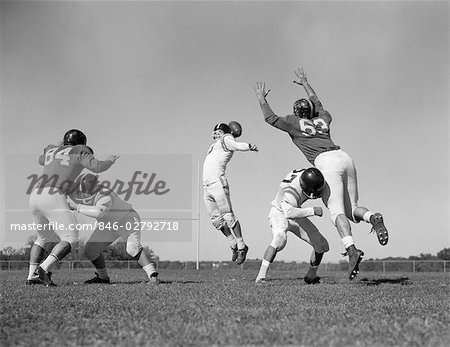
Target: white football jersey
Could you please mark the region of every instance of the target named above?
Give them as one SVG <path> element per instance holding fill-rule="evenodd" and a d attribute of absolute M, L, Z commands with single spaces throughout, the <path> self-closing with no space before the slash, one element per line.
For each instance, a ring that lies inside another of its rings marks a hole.
<path fill-rule="evenodd" d="M 299 178 L 305 169 L 300 169 L 298 170 L 294 170 L 288 173 L 281 183 L 278 191 L 275 198 L 272 202 L 272 206 L 281 212 L 283 212 L 282 205 L 283 201 L 294 207 L 301 207 L 306 198 L 301 195 L 302 190 Z"/>
<path fill-rule="evenodd" d="M 250 148 L 248 143 L 235 141 L 234 137 L 230 134 L 226 134 L 221 136 L 210 146 L 205 159 L 203 167 L 203 184 L 210 184 L 219 181 L 221 176 L 225 176 L 226 167 L 233 155 L 234 151 L 248 151 Z"/>

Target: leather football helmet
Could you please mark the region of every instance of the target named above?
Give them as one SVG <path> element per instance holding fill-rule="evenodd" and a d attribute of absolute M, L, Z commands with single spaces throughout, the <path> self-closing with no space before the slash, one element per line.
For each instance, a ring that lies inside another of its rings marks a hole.
<path fill-rule="evenodd" d="M 213 139 L 216 139 L 225 134 L 229 134 L 231 133 L 231 129 L 230 128 L 227 124 L 223 123 L 220 123 L 216 124 L 213 130 Z"/>
<path fill-rule="evenodd" d="M 71 129 L 65 133 L 63 140 L 63 144 L 66 145 L 74 145 L 72 146 L 79 145 L 86 145 L 87 141 L 87 139 L 84 133 L 79 130 L 75 129 Z"/>
<path fill-rule="evenodd" d="M 314 117 L 314 112 L 315 112 L 313 103 L 310 100 L 306 99 L 300 99 L 296 101 L 295 102 L 293 106 L 293 111 L 294 115 L 299 117 L 302 118 L 310 119 Z"/>
<path fill-rule="evenodd" d="M 320 171 L 316 168 L 312 167 L 305 170 L 304 171 L 299 178 L 301 187 L 303 192 L 306 196 L 311 199 L 315 199 L 320 197 L 324 188 L 326 184 L 324 177 Z"/>

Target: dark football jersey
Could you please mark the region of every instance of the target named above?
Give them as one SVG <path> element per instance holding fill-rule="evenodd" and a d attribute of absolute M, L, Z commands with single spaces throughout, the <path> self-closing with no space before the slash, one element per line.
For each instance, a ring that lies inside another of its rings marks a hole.
<path fill-rule="evenodd" d="M 309 162 L 314 165 L 315 158 L 322 152 L 339 149 L 339 146 L 335 145 L 330 136 L 330 125 L 332 118 L 329 112 L 323 109 L 322 105 L 317 96 L 313 96 L 310 100 L 315 104 L 315 117 L 311 119 L 305 119 L 292 115 L 288 115 L 284 117 L 280 117 L 275 114 L 267 103 L 261 106 L 264 115 L 265 121 L 275 127 L 288 133 L 294 143 L 303 153 Z"/>
<path fill-rule="evenodd" d="M 110 160 L 104 161 L 100 161 L 94 158 L 92 149 L 87 146 L 81 145 L 72 146 L 68 145 L 56 146 L 58 145 L 50 145 L 45 148 L 44 153 L 39 159 L 39 164 L 44 165 L 43 179 L 39 183 L 39 187 L 54 187 L 66 192 L 72 188 L 75 180 L 84 168 L 97 173 L 105 171 L 114 163 Z"/>

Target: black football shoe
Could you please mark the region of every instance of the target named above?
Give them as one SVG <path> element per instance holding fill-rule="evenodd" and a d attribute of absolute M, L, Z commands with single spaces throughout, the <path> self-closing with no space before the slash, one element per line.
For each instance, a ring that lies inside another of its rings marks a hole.
<path fill-rule="evenodd" d="M 104 279 L 100 278 L 98 274 L 99 273 L 95 273 L 96 277 L 93 278 L 84 282 L 86 284 L 110 284 L 110 278 L 108 277 Z"/>
<path fill-rule="evenodd" d="M 243 263 L 246 259 L 246 256 L 249 249 L 247 245 L 242 249 L 238 249 L 237 254 L 238 252 L 237 260 L 236 258 L 236 263 L 239 265 Z"/>
<path fill-rule="evenodd" d="M 364 252 L 358 249 L 353 245 L 352 245 L 346 249 L 346 253 L 343 254 L 344 256 L 347 255 L 349 256 L 349 269 L 348 276 L 349 280 L 352 280 L 358 275 L 359 271 L 359 265 L 363 258 L 364 254 Z"/>
<path fill-rule="evenodd" d="M 303 279 L 305 283 L 309 285 L 312 284 L 316 284 L 320 283 L 320 277 L 316 276 L 316 277 L 312 279 L 306 276 Z"/>
<path fill-rule="evenodd" d="M 26 281 L 26 285 L 42 285 L 43 283 L 39 278 L 37 275 L 36 277 L 30 278 L 32 279 L 27 279 Z"/>
<path fill-rule="evenodd" d="M 51 278 L 52 274 L 51 272 L 45 272 L 40 266 L 35 270 L 34 274 L 37 275 L 42 283 L 43 284 L 47 287 L 56 287 L 57 285 L 53 282 Z"/>
<path fill-rule="evenodd" d="M 237 260 L 238 256 L 238 250 L 237 246 L 235 246 L 231 248 L 232 252 L 232 257 L 231 259 L 233 262 Z"/>
<path fill-rule="evenodd" d="M 384 224 L 382 215 L 379 213 L 375 213 L 375 214 L 371 216 L 370 221 L 372 225 L 371 233 L 376 232 L 377 237 L 380 244 L 384 246 L 388 243 L 388 232 Z"/>

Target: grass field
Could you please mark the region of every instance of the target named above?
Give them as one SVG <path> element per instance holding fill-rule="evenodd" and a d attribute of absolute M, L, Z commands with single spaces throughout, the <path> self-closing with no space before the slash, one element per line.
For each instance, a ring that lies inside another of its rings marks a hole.
<path fill-rule="evenodd" d="M 93 276 L 93 270 L 55 271 L 53 278 L 60 287 L 25 286 L 26 271 L 1 271 L 1 278 L 1 346 L 82 346 L 86 345 L 151 346 L 267 345 L 324 346 L 450 346 L 450 334 L 449 273 L 363 273 L 353 282 L 347 281 L 345 273 L 322 273 L 323 283 L 309 286 L 298 279 L 302 274 L 286 271 L 270 271 L 271 280 L 264 286 L 254 285 L 255 271 L 226 270 L 178 271 L 165 271 L 161 273 L 162 283 L 158 286 L 146 284 L 143 270 L 110 270 L 113 285 L 83 285 L 82 281 Z"/>

